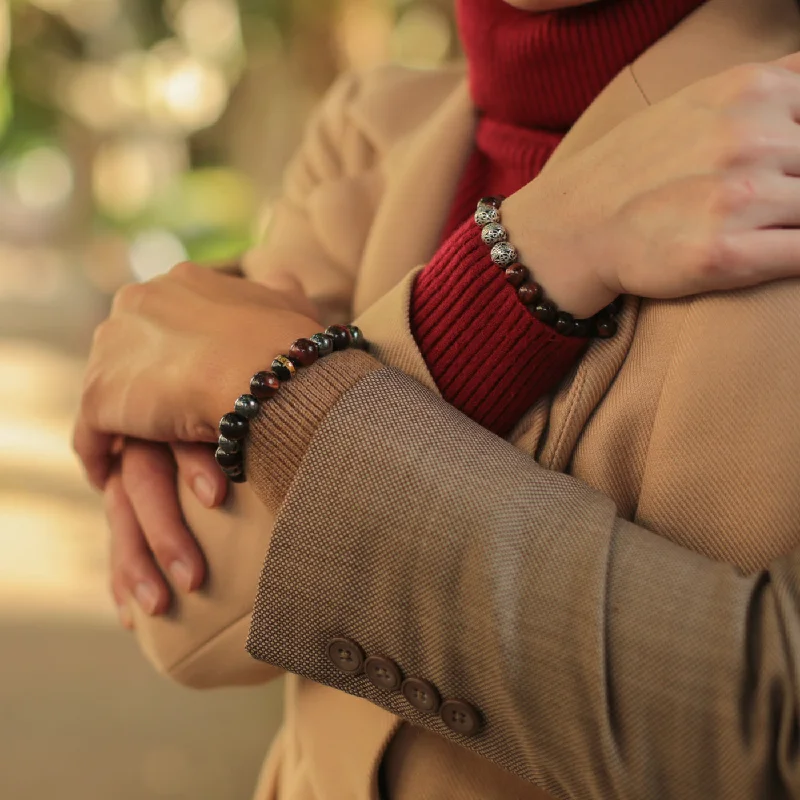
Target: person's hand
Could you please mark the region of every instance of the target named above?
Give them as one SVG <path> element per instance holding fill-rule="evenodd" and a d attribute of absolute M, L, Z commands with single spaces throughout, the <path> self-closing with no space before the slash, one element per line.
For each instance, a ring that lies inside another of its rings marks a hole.
<path fill-rule="evenodd" d="M 800 53 L 772 64 L 741 66 L 698 83 L 626 120 L 596 143 L 576 155 L 558 162 L 503 204 L 503 220 L 521 257 L 555 303 L 578 317 L 590 317 L 622 293 L 663 300 L 712 291 L 741 288 L 780 278 L 800 276 L 800 179 Z"/>
<path fill-rule="evenodd" d="M 158 442 L 215 442 L 218 419 L 231 408 L 238 395 L 246 392 L 251 374 L 268 367 L 275 355 L 286 350 L 294 340 L 312 335 L 321 326 L 309 315 L 315 313 L 299 288 L 268 286 L 220 274 L 187 262 L 176 267 L 167 275 L 149 282 L 123 287 L 115 297 L 110 317 L 96 329 L 85 378 L 82 400 L 74 436 L 74 446 L 93 484 L 103 489 L 115 460 L 113 445 L 118 436 Z"/>
<path fill-rule="evenodd" d="M 185 482 L 206 508 L 215 508 L 225 501 L 228 483 L 214 461 L 210 445 L 184 444 L 166 445 L 129 439 L 125 444 L 118 463 L 108 479 L 104 492 L 106 515 L 111 537 L 110 556 L 111 591 L 122 625 L 132 629 L 131 601 L 138 603 L 145 613 L 155 615 L 164 614 L 170 607 L 172 591 L 190 592 L 200 588 L 206 576 L 206 565 L 197 543 L 185 524 L 178 501 L 177 480 Z"/>

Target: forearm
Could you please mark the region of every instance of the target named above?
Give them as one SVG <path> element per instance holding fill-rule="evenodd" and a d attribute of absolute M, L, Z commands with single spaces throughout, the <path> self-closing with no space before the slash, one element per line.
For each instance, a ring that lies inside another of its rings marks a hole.
<path fill-rule="evenodd" d="M 772 573 L 745 579 L 730 567 L 705 559 L 618 518 L 612 502 L 570 477 L 540 469 L 532 459 L 468 420 L 405 376 L 377 368 L 350 388 L 325 416 L 308 447 L 280 514 L 261 582 L 249 647 L 257 658 L 368 699 L 407 719 L 463 744 L 557 796 L 574 798 L 749 798 L 800 790 L 792 733 L 797 722 L 796 689 L 797 565 L 793 558 L 778 563 Z M 483 732 L 470 738 L 453 733 L 438 716 L 417 711 L 399 693 L 379 690 L 364 676 L 341 673 L 326 657 L 327 642 L 338 635 L 357 641 L 367 655 L 381 653 L 395 660 L 403 674 L 431 681 L 443 697 L 469 700 L 483 715 Z"/>

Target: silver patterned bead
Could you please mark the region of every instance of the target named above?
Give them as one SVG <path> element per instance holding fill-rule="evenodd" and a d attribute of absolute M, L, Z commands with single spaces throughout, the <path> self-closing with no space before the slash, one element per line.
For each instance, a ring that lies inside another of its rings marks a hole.
<path fill-rule="evenodd" d="M 508 241 L 508 235 L 506 230 L 500 223 L 490 223 L 483 228 L 481 235 L 485 244 L 491 247 L 498 243 Z"/>
<path fill-rule="evenodd" d="M 501 267 L 505 268 L 517 262 L 518 260 L 518 253 L 515 247 L 508 242 L 499 242 L 492 247 L 491 252 L 491 258 L 494 263 Z"/>
<path fill-rule="evenodd" d="M 492 223 L 499 223 L 501 218 L 499 210 L 491 206 L 485 205 L 479 205 L 474 217 L 475 222 L 480 228 Z"/>

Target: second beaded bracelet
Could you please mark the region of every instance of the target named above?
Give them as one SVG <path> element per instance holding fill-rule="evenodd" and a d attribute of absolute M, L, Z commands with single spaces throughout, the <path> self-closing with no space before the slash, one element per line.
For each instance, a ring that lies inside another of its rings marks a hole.
<path fill-rule="evenodd" d="M 594 336 L 600 338 L 612 338 L 618 330 L 616 317 L 621 307 L 619 299 L 589 319 L 576 319 L 573 315 L 559 310 L 555 303 L 547 299 L 541 285 L 531 279 L 529 270 L 518 261 L 519 256 L 515 247 L 510 243 L 507 230 L 501 223 L 501 206 L 505 198 L 501 196 L 483 197 L 479 202 L 474 217 L 475 222 L 481 229 L 481 235 L 485 244 L 491 248 L 491 260 L 504 271 L 506 279 L 516 290 L 520 301 L 529 308 L 538 320 L 552 327 L 562 335 L 583 338 Z"/>
<path fill-rule="evenodd" d="M 367 344 L 360 329 L 351 325 L 346 326 L 334 325 L 327 328 L 324 333 L 317 333 L 306 339 L 299 339 L 291 345 L 286 355 L 279 355 L 273 360 L 270 371 L 262 371 L 253 376 L 250 382 L 250 393 L 241 395 L 235 402 L 234 411 L 223 416 L 219 425 L 220 432 L 215 458 L 223 472 L 233 483 L 244 483 L 246 479 L 244 471 L 244 441 L 249 431 L 249 422 L 257 416 L 263 403 L 275 397 L 284 383 L 292 379 L 299 369 L 313 365 L 320 358 L 325 357 L 336 351 L 341 351 L 351 348 L 366 350 Z"/>

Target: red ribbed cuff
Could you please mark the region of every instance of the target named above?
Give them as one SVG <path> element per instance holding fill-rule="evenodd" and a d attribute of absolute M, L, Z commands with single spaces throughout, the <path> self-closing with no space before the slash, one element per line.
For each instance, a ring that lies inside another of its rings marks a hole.
<path fill-rule="evenodd" d="M 537 320 L 519 300 L 514 289 L 506 282 L 503 272 L 491 260 L 488 247 L 483 243 L 478 226 L 470 219 L 451 235 L 416 280 L 411 299 L 411 325 L 416 341 L 441 394 L 447 401 L 480 424 L 504 437 L 540 397 L 550 392 L 564 377 L 586 346 L 587 340 L 563 336 Z"/>

